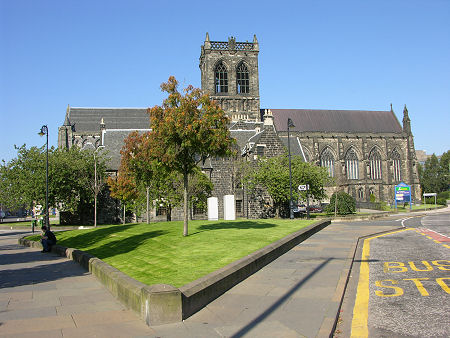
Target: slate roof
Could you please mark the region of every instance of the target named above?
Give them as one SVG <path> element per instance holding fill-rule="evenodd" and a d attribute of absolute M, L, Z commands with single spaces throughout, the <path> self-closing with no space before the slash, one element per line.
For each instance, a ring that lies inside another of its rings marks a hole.
<path fill-rule="evenodd" d="M 402 128 L 393 111 L 371 111 L 349 110 L 324 110 L 302 109 L 270 109 L 273 113 L 275 128 L 279 131 L 287 131 L 287 119 L 291 118 L 295 126 L 290 130 L 299 132 L 354 133 L 402 133 Z M 264 110 L 261 110 L 261 114 L 264 114 Z"/>
<path fill-rule="evenodd" d="M 91 108 L 69 107 L 65 119 L 65 125 L 71 124 L 75 132 L 100 132 L 100 122 L 103 117 L 106 129 L 144 129 L 149 128 L 149 116 L 147 113 L 147 108 Z"/>
<path fill-rule="evenodd" d="M 290 147 L 291 155 L 294 156 L 300 156 L 305 160 L 303 155 L 302 150 L 300 146 L 300 140 L 296 137 L 292 137 L 291 135 L 290 140 Z M 280 140 L 282 141 L 286 148 L 287 151 L 288 147 L 288 137 L 279 135 Z"/>
<path fill-rule="evenodd" d="M 105 148 L 104 151 L 107 152 L 106 157 L 109 158 L 108 169 L 116 171 L 119 169 L 120 165 L 121 156 L 120 151 L 123 147 L 125 138 L 134 130 L 106 130 L 103 136 L 103 140 Z"/>
<path fill-rule="evenodd" d="M 245 147 L 251 137 L 252 138 L 257 132 L 254 130 L 230 130 L 230 133 L 232 137 L 236 139 L 238 148 L 241 150 Z"/>
<path fill-rule="evenodd" d="M 232 122 L 229 129 L 232 130 L 255 130 L 255 128 L 260 127 L 258 128 L 263 128 L 263 122 L 250 121 L 246 121 L 238 120 L 240 121 Z"/>

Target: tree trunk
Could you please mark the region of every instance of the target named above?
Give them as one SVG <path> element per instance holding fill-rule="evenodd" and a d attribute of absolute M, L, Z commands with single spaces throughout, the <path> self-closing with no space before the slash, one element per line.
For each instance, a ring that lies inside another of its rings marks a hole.
<path fill-rule="evenodd" d="M 146 187 L 146 216 L 147 224 L 150 224 L 149 215 L 149 187 Z"/>
<path fill-rule="evenodd" d="M 127 223 L 126 222 L 126 207 L 124 203 L 123 208 L 123 224 Z"/>
<path fill-rule="evenodd" d="M 183 195 L 184 199 L 184 219 L 183 236 L 187 236 L 188 234 L 188 173 L 184 172 L 186 173 L 183 173 L 184 183 L 184 191 Z"/>

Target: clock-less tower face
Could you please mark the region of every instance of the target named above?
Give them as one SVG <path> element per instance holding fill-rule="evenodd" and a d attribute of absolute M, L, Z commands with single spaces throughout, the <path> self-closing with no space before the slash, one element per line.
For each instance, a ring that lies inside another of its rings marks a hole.
<path fill-rule="evenodd" d="M 259 87 L 258 60 L 259 46 L 255 35 L 252 42 L 236 42 L 235 37 L 230 37 L 227 42 L 217 41 L 210 41 L 208 32 L 205 41 L 201 48 L 200 64 L 201 74 L 201 86 L 204 91 L 208 92 L 212 99 L 218 102 L 224 111 L 234 120 L 260 120 L 260 106 Z"/>

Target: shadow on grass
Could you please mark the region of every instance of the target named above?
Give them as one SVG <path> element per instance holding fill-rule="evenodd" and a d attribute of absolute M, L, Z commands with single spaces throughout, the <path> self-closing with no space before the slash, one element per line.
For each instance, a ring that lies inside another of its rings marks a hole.
<path fill-rule="evenodd" d="M 131 225 L 115 225 L 105 228 L 95 228 L 92 230 L 86 230 L 86 232 L 80 233 L 73 237 L 67 240 L 59 240 L 57 232 L 55 234 L 58 240 L 57 244 L 64 246 L 77 248 L 81 249 L 85 247 L 93 245 L 101 240 L 103 240 L 107 237 L 130 229 Z"/>
<path fill-rule="evenodd" d="M 226 229 L 261 229 L 272 228 L 278 226 L 277 224 L 265 222 L 251 221 L 240 221 L 234 222 L 224 222 L 208 224 L 200 225 L 197 232 L 193 232 L 191 235 L 206 231 Z"/>
<path fill-rule="evenodd" d="M 89 250 L 89 253 L 101 259 L 109 258 L 135 250 L 147 240 L 153 238 L 166 234 L 169 231 L 158 230 L 153 231 L 149 231 L 138 234 L 125 238 L 120 238 L 116 240 L 106 243 L 94 249 Z"/>

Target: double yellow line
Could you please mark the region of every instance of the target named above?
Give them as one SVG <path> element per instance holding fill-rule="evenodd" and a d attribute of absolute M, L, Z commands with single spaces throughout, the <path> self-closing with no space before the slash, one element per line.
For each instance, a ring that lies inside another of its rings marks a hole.
<path fill-rule="evenodd" d="M 363 243 L 362 256 L 361 261 L 359 278 L 355 303 L 353 311 L 353 315 L 351 333 L 351 337 L 368 337 L 368 320 L 369 294 L 369 270 L 370 248 L 370 241 L 373 239 L 409 230 L 416 230 L 412 228 L 407 228 L 405 229 L 399 230 L 382 234 L 365 239 Z"/>

